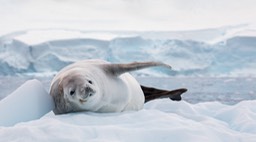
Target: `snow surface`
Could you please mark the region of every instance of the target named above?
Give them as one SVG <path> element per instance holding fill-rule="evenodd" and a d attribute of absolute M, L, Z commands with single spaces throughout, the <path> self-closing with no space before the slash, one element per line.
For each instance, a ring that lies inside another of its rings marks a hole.
<path fill-rule="evenodd" d="M 29 142 L 36 141 L 96 141 L 100 142 L 115 141 L 144 141 L 151 142 L 159 141 L 163 142 L 176 141 L 184 142 L 195 141 L 221 142 L 225 141 L 240 142 L 254 142 L 256 139 L 256 108 L 255 110 L 256 101 L 245 101 L 233 106 L 224 105 L 217 102 L 190 104 L 184 101 L 178 102 L 174 102 L 166 99 L 152 101 L 146 104 L 144 109 L 137 112 L 109 113 L 96 113 L 86 112 L 61 115 L 56 116 L 51 112 L 38 120 L 18 124 L 13 127 L 0 127 L 0 133 L 1 141 L 25 141 Z"/>

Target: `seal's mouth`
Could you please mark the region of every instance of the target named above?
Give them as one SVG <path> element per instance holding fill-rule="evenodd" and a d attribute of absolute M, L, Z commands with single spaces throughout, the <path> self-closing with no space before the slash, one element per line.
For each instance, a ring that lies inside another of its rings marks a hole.
<path fill-rule="evenodd" d="M 83 104 L 84 102 L 85 104 L 86 100 L 80 99 L 79 98 L 79 102 Z"/>

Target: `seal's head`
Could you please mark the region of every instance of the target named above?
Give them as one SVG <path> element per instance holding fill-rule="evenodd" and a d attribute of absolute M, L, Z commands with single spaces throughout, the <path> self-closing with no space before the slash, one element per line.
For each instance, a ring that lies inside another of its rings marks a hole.
<path fill-rule="evenodd" d="M 70 73 L 64 76 L 63 76 L 54 82 L 53 83 L 51 87 L 50 93 L 53 98 L 54 98 L 55 106 L 54 113 L 57 114 L 61 114 L 71 112 L 79 111 L 83 111 L 87 109 L 91 104 L 93 102 L 92 99 L 96 96 L 97 92 L 97 86 L 93 79 L 88 76 L 82 75 L 84 74 L 74 73 Z"/>

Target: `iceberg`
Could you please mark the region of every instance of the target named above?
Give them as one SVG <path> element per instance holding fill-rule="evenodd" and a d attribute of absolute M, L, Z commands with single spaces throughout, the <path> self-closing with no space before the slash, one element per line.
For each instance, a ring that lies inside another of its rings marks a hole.
<path fill-rule="evenodd" d="M 76 61 L 86 59 L 103 59 L 113 63 L 139 61 L 147 61 L 151 60 L 158 61 L 162 61 L 173 66 L 173 71 L 158 69 L 147 69 L 134 73 L 135 76 L 165 76 L 220 77 L 256 77 L 255 70 L 256 66 L 254 63 L 256 59 L 255 55 L 256 51 L 256 34 L 250 30 L 234 27 L 226 28 L 181 32 L 91 32 L 72 30 L 38 30 L 14 33 L 0 37 L 0 75 L 13 75 L 44 74 L 46 75 L 53 74 L 65 66 Z"/>

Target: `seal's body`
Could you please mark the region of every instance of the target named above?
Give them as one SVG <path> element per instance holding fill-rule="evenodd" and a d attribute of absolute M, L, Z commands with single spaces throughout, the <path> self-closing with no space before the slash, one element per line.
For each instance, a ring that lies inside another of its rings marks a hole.
<path fill-rule="evenodd" d="M 139 83 L 127 72 L 131 71 L 141 69 L 148 67 L 157 66 L 162 66 L 166 67 L 171 68 L 170 66 L 159 62 L 137 62 L 126 64 L 111 64 L 105 61 L 101 60 L 84 60 L 72 64 L 62 69 L 54 78 L 51 85 L 50 92 L 51 96 L 53 96 L 55 104 L 55 108 L 54 112 L 57 114 L 80 111 L 107 112 L 118 112 L 130 110 L 138 110 L 142 109 L 145 101 L 145 97 L 141 87 Z"/>

